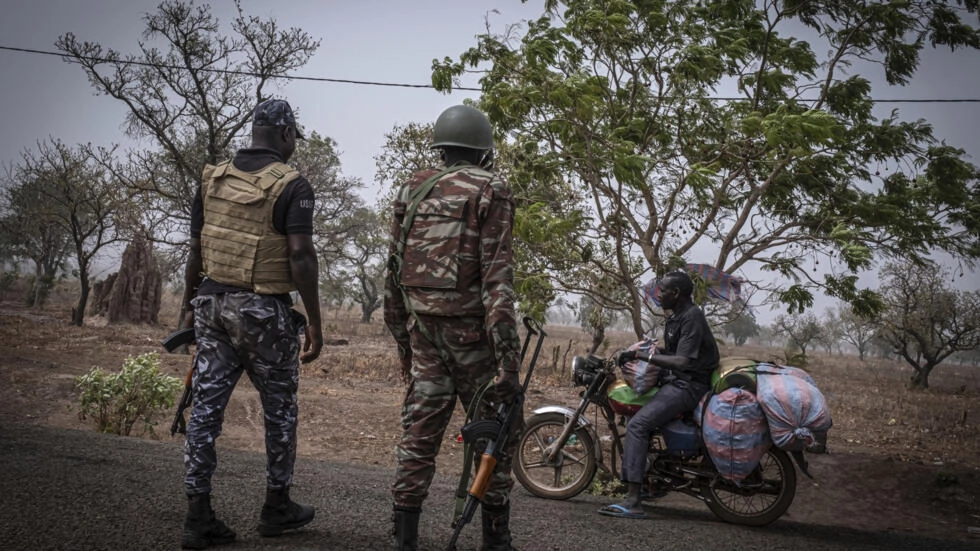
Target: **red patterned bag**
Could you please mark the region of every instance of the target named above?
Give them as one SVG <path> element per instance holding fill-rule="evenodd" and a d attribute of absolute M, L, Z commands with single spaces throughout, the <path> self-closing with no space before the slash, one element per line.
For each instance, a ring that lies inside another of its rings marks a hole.
<path fill-rule="evenodd" d="M 635 359 L 621 366 L 621 371 L 623 378 L 632 389 L 639 395 L 645 394 L 657 385 L 660 375 L 660 368 L 648 362 L 637 359 Z M 629 351 L 641 352 L 647 356 L 652 354 L 657 341 L 654 339 L 646 339 L 628 347 Z"/>
<path fill-rule="evenodd" d="M 746 390 L 738 388 L 729 388 L 718 394 L 710 394 L 706 405 L 704 399 L 695 412 L 696 417 L 703 417 L 702 435 L 709 456 L 722 477 L 737 483 L 740 482 L 753 471 L 772 443 L 766 417 L 754 394 Z"/>

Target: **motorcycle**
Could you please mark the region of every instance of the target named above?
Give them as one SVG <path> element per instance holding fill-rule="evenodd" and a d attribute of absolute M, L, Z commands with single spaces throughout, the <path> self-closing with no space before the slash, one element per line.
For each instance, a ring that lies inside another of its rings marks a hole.
<path fill-rule="evenodd" d="M 550 405 L 538 408 L 525 423 L 514 464 L 514 476 L 532 494 L 542 498 L 558 500 L 570 499 L 590 487 L 600 468 L 607 477 L 618 480 L 627 420 L 653 395 L 652 391 L 628 405 L 609 398 L 610 392 L 626 384 L 617 380 L 615 358 L 606 359 L 592 356 L 573 358 L 572 376 L 575 387 L 586 387 L 575 410 L 563 406 Z M 708 454 L 698 426 L 691 412 L 669 422 L 654 435 L 650 442 L 645 486 L 646 498 L 658 497 L 671 492 L 679 492 L 703 501 L 716 516 L 729 523 L 758 527 L 772 523 L 788 510 L 796 494 L 797 476 L 793 461 L 787 452 L 771 445 L 752 473 L 738 484 L 721 476 Z M 607 434 L 600 437 L 598 427 L 585 416 L 590 406 L 605 423 Z M 610 464 L 605 463 L 603 446 L 608 441 Z"/>

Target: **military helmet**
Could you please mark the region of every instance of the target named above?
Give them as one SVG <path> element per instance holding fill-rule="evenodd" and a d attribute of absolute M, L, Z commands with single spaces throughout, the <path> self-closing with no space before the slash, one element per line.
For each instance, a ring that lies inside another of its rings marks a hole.
<path fill-rule="evenodd" d="M 447 108 L 437 119 L 434 126 L 431 148 L 450 146 L 462 147 L 479 150 L 491 150 L 494 146 L 491 124 L 486 115 L 478 109 L 465 105 L 457 105 Z"/>

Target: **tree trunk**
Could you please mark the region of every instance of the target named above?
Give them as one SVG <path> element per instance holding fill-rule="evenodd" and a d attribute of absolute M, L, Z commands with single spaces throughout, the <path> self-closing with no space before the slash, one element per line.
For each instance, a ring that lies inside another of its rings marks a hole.
<path fill-rule="evenodd" d="M 924 390 L 929 388 L 928 377 L 935 365 L 933 364 L 926 364 L 925 366 L 921 366 L 916 368 L 914 373 L 910 379 L 908 386 L 909 390 Z"/>
<path fill-rule="evenodd" d="M 38 265 L 35 271 L 35 275 L 32 281 L 26 300 L 28 306 L 35 309 L 42 308 L 46 302 L 54 283 L 54 276 L 46 271 L 42 265 Z"/>
<path fill-rule="evenodd" d="M 593 332 L 592 345 L 589 354 L 595 354 L 599 349 L 602 345 L 605 340 L 605 325 L 599 325 L 593 328 Z"/>
<path fill-rule="evenodd" d="M 88 277 L 87 266 L 81 265 L 79 268 L 79 277 L 81 290 L 77 305 L 72 312 L 72 319 L 71 323 L 76 326 L 83 325 L 90 287 Z"/>

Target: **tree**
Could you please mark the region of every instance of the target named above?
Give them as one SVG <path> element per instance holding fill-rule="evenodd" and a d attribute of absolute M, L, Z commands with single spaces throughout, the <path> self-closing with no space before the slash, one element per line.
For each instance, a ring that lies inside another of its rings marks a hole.
<path fill-rule="evenodd" d="M 144 204 L 151 206 L 157 214 L 143 228 L 156 230 L 148 237 L 185 249 L 193 197 L 205 164 L 216 164 L 230 152 L 235 138 L 242 138 L 255 104 L 270 97 L 268 90 L 273 80 L 305 65 L 319 47 L 319 42 L 298 28 L 281 29 L 275 20 L 247 16 L 236 0 L 237 15 L 231 22 L 231 33 L 224 32 L 208 4 L 201 6 L 179 0 L 162 1 L 156 12 L 144 16 L 145 28 L 139 54 L 124 55 L 93 42 L 81 41 L 69 32 L 55 42 L 67 61 L 80 65 L 96 92 L 116 99 L 128 107 L 127 132 L 132 137 L 150 137 L 160 149 L 130 152 L 129 172 L 118 170 L 117 175 L 129 186 L 144 193 Z"/>
<path fill-rule="evenodd" d="M 732 337 L 736 346 L 743 346 L 749 338 L 755 337 L 760 335 L 760 327 L 754 316 L 744 311 L 723 325 L 722 328 L 723 333 Z"/>
<path fill-rule="evenodd" d="M 802 314 L 779 315 L 774 322 L 773 328 L 775 333 L 786 336 L 791 344 L 798 348 L 802 357 L 806 358 L 807 349 L 811 342 L 815 341 L 820 337 L 822 329 L 815 315 L 811 313 L 806 313 Z"/>
<path fill-rule="evenodd" d="M 412 122 L 402 125 L 396 124 L 391 131 L 385 134 L 385 142 L 381 149 L 382 153 L 374 157 L 376 168 L 374 180 L 379 189 L 383 191 L 379 204 L 382 211 L 386 210 L 391 203 L 394 195 L 402 184 L 410 179 L 415 172 L 437 166 L 441 163 L 439 153 L 431 148 L 433 123 L 423 123 Z"/>
<path fill-rule="evenodd" d="M 353 284 L 364 269 L 369 273 L 371 268 L 353 265 L 350 258 L 360 258 L 375 232 L 381 229 L 365 227 L 364 217 L 360 215 L 364 209 L 363 201 L 357 193 L 364 186 L 358 178 L 343 176 L 336 141 L 313 132 L 299 144 L 290 164 L 311 182 L 316 199 L 314 213 L 314 241 L 318 252 L 322 293 L 324 299 L 334 299 L 340 302 L 351 299 L 358 303 L 371 304 L 373 300 L 364 295 L 371 292 L 369 283 L 362 287 Z M 364 262 L 375 263 L 384 261 L 364 257 Z"/>
<path fill-rule="evenodd" d="M 949 289 L 950 273 L 934 265 L 910 267 L 896 264 L 887 264 L 882 271 L 884 310 L 879 321 L 879 335 L 889 346 L 915 370 L 908 385 L 912 389 L 924 389 L 929 387 L 928 379 L 934 368 L 951 355 L 959 351 L 973 350 L 980 347 L 980 291 L 965 292 Z"/>
<path fill-rule="evenodd" d="M 514 150 L 505 141 L 496 140 L 496 160 L 494 170 L 511 184 L 517 207 L 514 225 L 515 290 L 520 298 L 518 306 L 522 313 L 543 321 L 546 308 L 557 295 L 547 276 L 549 259 L 559 256 L 556 249 L 551 255 L 543 254 L 544 249 L 555 248 L 560 245 L 549 240 L 549 236 L 565 234 L 563 228 L 570 229 L 577 224 L 578 214 L 553 208 L 565 204 L 561 201 L 544 201 L 537 195 L 543 191 L 549 198 L 561 184 L 553 181 L 547 186 L 540 186 L 533 180 L 515 179 L 514 167 L 521 152 Z M 410 123 L 405 125 L 397 125 L 388 133 L 380 154 L 375 157 L 377 171 L 374 179 L 380 189 L 385 190 L 378 207 L 380 213 L 388 213 L 394 194 L 416 171 L 441 165 L 438 153 L 430 148 L 432 123 Z M 605 297 L 597 296 L 597 301 Z"/>
<path fill-rule="evenodd" d="M 45 303 L 50 290 L 59 274 L 63 272 L 72 249 L 70 235 L 62 225 L 56 224 L 42 216 L 38 209 L 47 194 L 53 193 L 51 180 L 41 175 L 28 176 L 22 172 L 23 167 L 9 167 L 0 194 L 0 247 L 6 260 L 30 260 L 34 265 L 34 273 L 28 294 L 25 298 L 28 305 L 34 308 L 41 308 Z"/>
<path fill-rule="evenodd" d="M 818 290 L 853 304 L 862 313 L 880 308 L 874 289 L 858 289 L 858 273 L 871 267 L 875 252 L 889 258 L 922 258 L 937 248 L 967 260 L 980 256 L 977 168 L 963 160 L 963 150 L 935 141 L 927 121 L 904 122 L 897 111 L 879 121 L 872 114 L 871 81 L 843 70 L 867 59 L 877 64 L 890 84 L 906 85 L 918 65 L 918 54 L 926 43 L 953 48 L 980 46 L 980 35 L 947 3 L 920 0 L 907 2 L 731 2 L 705 1 L 547 0 L 545 15 L 528 23 L 522 37 L 514 26 L 501 35 L 487 33 L 457 59 L 434 60 L 432 80 L 439 90 L 450 90 L 464 73 L 478 70 L 483 94 L 479 104 L 516 153 L 510 178 L 515 187 L 529 190 L 544 235 L 532 243 L 548 243 L 545 272 L 565 291 L 590 274 L 604 272 L 617 279 L 616 288 L 635 289 L 637 282 L 710 253 L 714 267 L 732 274 L 749 265 L 773 273 L 776 280 L 765 287 L 793 313 L 811 307 Z M 629 305 L 637 334 L 641 333 L 642 296 L 632 293 Z M 908 173 L 877 174 L 882 165 L 907 167 Z M 579 221 L 574 227 L 549 225 L 557 219 Z M 976 14 L 978 3 L 968 0 L 965 11 Z M 733 98 L 711 99 L 730 88 Z M 805 30 L 806 41 L 793 36 Z"/>
<path fill-rule="evenodd" d="M 827 354 L 831 354 L 836 350 L 838 354 L 842 354 L 841 341 L 843 337 L 843 322 L 833 308 L 826 308 L 823 316 L 818 322 L 820 326 L 820 332 L 815 341 L 824 349 Z"/>
<path fill-rule="evenodd" d="M 374 312 L 382 306 L 388 247 L 387 224 L 383 223 L 378 213 L 366 207 L 361 207 L 346 216 L 342 223 L 350 227 L 351 231 L 343 247 L 339 247 L 325 278 L 325 285 L 332 287 L 332 294 L 352 301 L 360 306 L 362 323 L 369 323 Z"/>
<path fill-rule="evenodd" d="M 299 142 L 290 164 L 311 183 L 316 199 L 314 215 L 314 235 L 317 249 L 325 271 L 332 262 L 341 255 L 354 228 L 352 221 L 351 214 L 363 206 L 363 201 L 357 193 L 364 186 L 359 179 L 343 175 L 336 142 L 331 138 L 312 132 L 306 139 Z"/>
<path fill-rule="evenodd" d="M 81 289 L 78 301 L 72 312 L 72 323 L 80 326 L 83 322 L 90 289 L 90 272 L 93 261 L 104 249 L 122 240 L 125 236 L 124 220 L 132 207 L 126 194 L 120 192 L 118 183 L 109 178 L 103 167 L 105 159 L 96 162 L 89 147 L 83 146 L 71 148 L 58 140 L 39 143 L 37 152 L 26 151 L 15 170 L 17 180 L 32 189 L 36 201 L 25 206 L 21 216 L 33 216 L 44 223 L 56 226 L 67 237 L 76 267 Z M 110 156 L 112 151 L 102 151 L 103 155 Z"/>
<path fill-rule="evenodd" d="M 857 350 L 861 361 L 865 359 L 866 355 L 871 349 L 876 330 L 875 324 L 873 320 L 857 314 L 854 309 L 845 304 L 839 303 L 835 309 L 829 311 L 828 315 L 838 319 L 840 330 L 839 337 L 854 346 Z"/>

